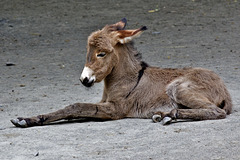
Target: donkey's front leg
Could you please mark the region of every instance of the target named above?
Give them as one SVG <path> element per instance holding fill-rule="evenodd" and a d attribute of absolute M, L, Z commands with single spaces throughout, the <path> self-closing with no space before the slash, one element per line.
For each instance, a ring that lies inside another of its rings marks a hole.
<path fill-rule="evenodd" d="M 58 111 L 42 115 L 39 115 L 35 117 L 27 118 L 22 118 L 12 119 L 11 121 L 15 126 L 20 127 L 27 127 L 48 124 L 52 122 L 64 119 L 69 119 L 86 118 L 90 118 L 111 119 L 118 119 L 122 117 L 117 116 L 121 114 L 116 114 L 115 106 L 111 103 L 100 103 L 96 104 L 82 103 L 76 103 L 68 106 L 63 109 L 58 110 Z"/>

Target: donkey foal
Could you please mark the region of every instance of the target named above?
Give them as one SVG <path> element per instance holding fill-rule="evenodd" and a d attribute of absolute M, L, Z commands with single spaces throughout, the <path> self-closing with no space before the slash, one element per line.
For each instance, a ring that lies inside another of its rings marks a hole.
<path fill-rule="evenodd" d="M 161 68 L 148 66 L 145 62 L 141 61 L 141 55 L 137 52 L 133 46 L 132 40 L 140 35 L 143 31 L 147 29 L 145 26 L 134 30 L 124 30 L 126 23 L 125 17 L 120 22 L 111 25 L 107 25 L 102 29 L 92 33 L 88 39 L 86 63 L 80 78 L 83 85 L 90 87 L 96 82 L 104 81 L 104 89 L 102 99 L 99 103 L 94 104 L 86 103 L 77 103 L 66 107 L 58 111 L 29 118 L 17 118 L 10 121 L 17 127 L 25 127 L 48 124 L 52 122 L 64 119 L 91 118 L 108 119 L 137 118 L 152 118 L 154 122 L 162 122 L 162 124 L 169 124 L 172 120 L 183 119 L 201 120 L 220 119 L 225 118 L 227 114 L 231 114 L 232 106 L 231 97 L 222 80 L 213 72 L 209 70 L 201 68 L 191 68 L 177 69 Z"/>

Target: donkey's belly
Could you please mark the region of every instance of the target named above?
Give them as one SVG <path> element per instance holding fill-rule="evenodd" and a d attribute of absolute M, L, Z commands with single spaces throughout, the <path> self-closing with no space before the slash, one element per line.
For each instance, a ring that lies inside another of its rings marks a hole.
<path fill-rule="evenodd" d="M 133 108 L 129 113 L 127 117 L 144 118 L 152 118 L 153 115 L 159 112 L 169 112 L 173 109 L 178 107 L 176 106 L 175 106 L 169 103 L 162 104 L 156 103 L 157 104 L 151 105 L 134 106 Z"/>

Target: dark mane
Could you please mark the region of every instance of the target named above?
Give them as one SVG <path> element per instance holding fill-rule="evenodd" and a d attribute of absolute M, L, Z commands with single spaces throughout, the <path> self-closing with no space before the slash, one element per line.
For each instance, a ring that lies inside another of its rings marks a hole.
<path fill-rule="evenodd" d="M 128 53 L 133 53 L 133 54 L 129 56 L 134 57 L 134 59 L 135 59 L 140 63 L 142 67 L 148 67 L 149 66 L 146 62 L 142 61 L 142 53 L 138 52 L 136 48 L 134 46 L 134 42 L 132 41 L 130 42 L 124 45 L 126 45 L 126 46 L 129 51 Z"/>

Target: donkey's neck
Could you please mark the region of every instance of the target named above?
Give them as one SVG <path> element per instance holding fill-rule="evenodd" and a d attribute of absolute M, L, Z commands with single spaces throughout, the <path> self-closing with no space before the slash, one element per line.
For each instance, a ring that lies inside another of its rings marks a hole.
<path fill-rule="evenodd" d="M 141 56 L 134 48 L 132 43 L 121 45 L 123 44 L 117 44 L 115 49 L 116 53 L 117 54 L 119 59 L 117 64 L 115 66 L 110 74 L 106 77 L 105 82 L 105 87 L 111 86 L 115 86 L 114 83 L 120 85 L 122 85 L 119 83 L 137 83 L 139 75 L 139 71 L 143 70 L 142 69 L 143 63 L 141 60 Z"/>

